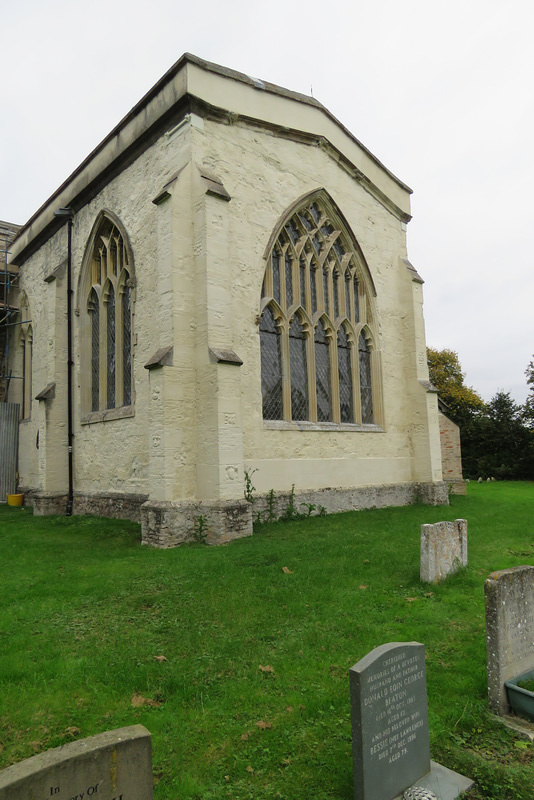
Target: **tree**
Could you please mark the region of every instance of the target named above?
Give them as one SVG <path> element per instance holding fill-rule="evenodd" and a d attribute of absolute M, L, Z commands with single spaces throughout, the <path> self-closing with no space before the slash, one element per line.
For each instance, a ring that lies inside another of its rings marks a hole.
<path fill-rule="evenodd" d="M 534 438 L 523 422 L 523 408 L 512 400 L 510 393 L 499 391 L 487 405 L 484 413 L 476 426 L 476 441 L 472 442 L 471 457 L 476 465 L 475 469 L 479 475 L 501 479 L 531 479 L 534 475 Z"/>
<path fill-rule="evenodd" d="M 523 408 L 523 418 L 526 424 L 529 428 L 534 429 L 534 358 L 530 362 L 525 372 L 527 380 L 527 386 L 529 386 L 529 393 Z"/>
<path fill-rule="evenodd" d="M 473 417 L 483 411 L 485 406 L 483 400 L 473 388 L 466 386 L 464 382 L 465 374 L 462 370 L 457 353 L 449 349 L 439 350 L 427 347 L 427 352 L 430 380 L 438 390 L 440 396 L 449 408 L 449 417 L 462 428 L 466 427 Z"/>

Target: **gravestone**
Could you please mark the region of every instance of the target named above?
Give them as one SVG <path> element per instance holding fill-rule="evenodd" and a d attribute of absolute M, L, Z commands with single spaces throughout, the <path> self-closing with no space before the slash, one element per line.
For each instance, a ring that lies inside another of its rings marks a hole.
<path fill-rule="evenodd" d="M 504 683 L 534 668 L 534 567 L 525 565 L 492 573 L 485 582 L 486 635 L 488 683 L 488 693 L 490 709 L 495 713 L 505 715 L 510 711 Z"/>
<path fill-rule="evenodd" d="M 354 790 L 355 800 L 390 800 L 430 771 L 429 738 L 424 645 L 415 642 L 385 644 L 376 648 L 350 669 L 351 716 L 353 744 Z"/>
<path fill-rule="evenodd" d="M 420 578 L 422 582 L 431 583 L 436 583 L 443 580 L 449 575 L 454 573 L 462 566 L 467 566 L 467 520 L 458 519 L 453 522 L 440 522 L 433 524 L 422 524 L 421 529 L 420 552 Z"/>
<path fill-rule="evenodd" d="M 0 800 L 152 800 L 153 792 L 151 738 L 149 731 L 141 725 L 133 725 L 73 742 L 32 757 L 0 771 Z"/>
<path fill-rule="evenodd" d="M 402 643 L 394 642 L 377 647 L 350 669 L 351 718 L 353 744 L 354 800 L 394 800 L 411 786 L 413 798 L 436 796 L 440 800 L 453 800 L 473 786 L 472 780 L 430 760 L 425 658 L 425 646 L 416 642 Z"/>

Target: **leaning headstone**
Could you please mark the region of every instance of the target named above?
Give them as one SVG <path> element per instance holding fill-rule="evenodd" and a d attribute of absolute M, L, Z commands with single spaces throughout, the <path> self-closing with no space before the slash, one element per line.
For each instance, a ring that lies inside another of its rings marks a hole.
<path fill-rule="evenodd" d="M 461 567 L 467 565 L 468 558 L 467 553 L 467 521 L 463 519 L 458 519 L 453 522 L 440 522 L 433 524 L 425 524 L 421 525 L 420 548 L 420 578 L 422 582 L 435 583 L 442 581 L 449 575 L 454 573 Z"/>
<path fill-rule="evenodd" d="M 486 632 L 488 682 L 488 693 L 490 709 L 500 715 L 506 715 L 510 710 L 504 683 L 534 668 L 534 567 L 525 565 L 492 573 L 485 582 Z"/>
<path fill-rule="evenodd" d="M 149 731 L 140 724 L 111 731 L 64 745 L 32 757 L 0 771 L 0 800 L 152 800 L 153 792 L 151 737 Z"/>
<path fill-rule="evenodd" d="M 409 789 L 406 796 L 416 800 L 435 796 L 442 800 L 453 800 L 473 786 L 471 780 L 430 760 L 425 658 L 425 646 L 416 642 L 402 643 L 394 642 L 377 647 L 350 669 L 351 718 L 353 746 L 354 800 L 393 800 Z"/>

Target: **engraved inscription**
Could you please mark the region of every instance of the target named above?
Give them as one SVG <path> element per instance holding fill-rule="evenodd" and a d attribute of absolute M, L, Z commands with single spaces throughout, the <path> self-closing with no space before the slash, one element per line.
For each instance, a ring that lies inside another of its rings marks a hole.
<path fill-rule="evenodd" d="M 389 764 L 407 755 L 407 745 L 415 740 L 417 731 L 424 726 L 420 710 L 413 709 L 416 699 L 412 690 L 414 684 L 424 678 L 424 672 L 421 668 L 419 656 L 407 657 L 407 653 L 403 652 L 384 662 L 385 669 L 367 677 L 362 692 L 363 705 L 377 711 L 374 717 L 377 723 L 382 721 L 382 729 L 372 737 L 368 755 L 377 755 L 379 761 L 387 760 Z"/>

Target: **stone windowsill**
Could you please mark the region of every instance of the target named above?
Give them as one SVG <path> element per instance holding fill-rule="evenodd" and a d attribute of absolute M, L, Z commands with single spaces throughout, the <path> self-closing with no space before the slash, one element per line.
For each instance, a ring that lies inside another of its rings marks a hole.
<path fill-rule="evenodd" d="M 263 420 L 263 429 L 272 430 L 326 431 L 331 432 L 385 432 L 378 424 L 366 424 L 327 422 L 297 421 L 275 420 Z"/>
<path fill-rule="evenodd" d="M 129 405 L 127 406 L 99 411 L 91 412 L 83 416 L 81 420 L 81 424 L 84 425 L 108 421 L 133 417 L 135 414 L 134 405 Z"/>

